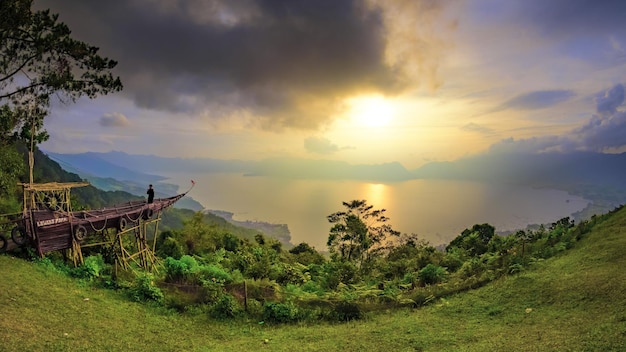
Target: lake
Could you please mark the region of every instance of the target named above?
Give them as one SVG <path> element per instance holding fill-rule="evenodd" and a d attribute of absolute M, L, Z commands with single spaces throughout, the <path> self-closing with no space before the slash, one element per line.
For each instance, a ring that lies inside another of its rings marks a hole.
<path fill-rule="evenodd" d="M 228 211 L 234 213 L 234 220 L 254 220 L 288 225 L 294 245 L 305 241 L 319 250 L 325 250 L 330 226 L 326 218 L 329 214 L 344 210 L 342 202 L 364 199 L 376 209 L 385 209 L 393 228 L 404 233 L 413 233 L 435 245 L 449 242 L 466 228 L 478 223 L 488 223 L 496 227 L 496 231 L 523 229 L 529 224 L 551 223 L 585 208 L 589 201 L 562 191 L 454 180 L 414 180 L 391 183 L 371 183 L 359 181 L 309 180 L 280 179 L 264 177 L 249 177 L 238 174 L 213 173 L 192 175 L 187 173 L 163 175 L 170 178 L 167 182 L 179 185 L 183 190 L 189 187 L 191 178 L 197 182 L 190 195 L 208 209 Z"/>

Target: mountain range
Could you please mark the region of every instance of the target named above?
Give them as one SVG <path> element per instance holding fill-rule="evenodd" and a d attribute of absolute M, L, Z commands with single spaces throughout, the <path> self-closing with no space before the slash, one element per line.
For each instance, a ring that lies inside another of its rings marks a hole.
<path fill-rule="evenodd" d="M 528 153 L 485 153 L 446 162 L 431 162 L 410 171 L 398 162 L 378 164 L 352 164 L 341 161 L 288 158 L 274 158 L 257 161 L 212 159 L 208 158 L 178 158 L 128 154 L 123 152 L 114 151 L 106 153 L 61 154 L 45 152 L 53 159 L 68 169 L 97 184 L 105 179 L 119 180 L 136 188 L 132 193 L 142 195 L 146 184 L 164 181 L 161 175 L 175 172 L 204 173 L 237 173 L 252 177 L 257 176 L 291 179 L 357 180 L 386 183 L 418 179 L 453 179 L 492 183 L 503 183 L 564 190 L 592 201 L 612 207 L 626 203 L 626 153 L 612 154 L 585 152 L 532 154 Z M 115 184 L 109 180 L 104 183 Z"/>

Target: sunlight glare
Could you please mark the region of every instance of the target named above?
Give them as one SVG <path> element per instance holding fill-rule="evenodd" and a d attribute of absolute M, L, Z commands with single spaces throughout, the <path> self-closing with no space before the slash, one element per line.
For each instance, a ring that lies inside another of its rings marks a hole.
<path fill-rule="evenodd" d="M 393 104 L 382 96 L 363 96 L 351 99 L 348 102 L 350 106 L 349 114 L 352 120 L 356 125 L 366 127 L 382 127 L 389 124 L 394 114 Z"/>
<path fill-rule="evenodd" d="M 384 208 L 386 201 L 386 197 L 387 189 L 386 185 L 378 183 L 367 183 L 367 188 L 364 193 L 367 194 L 366 200 L 368 200 L 368 204 L 373 205 L 377 208 Z"/>

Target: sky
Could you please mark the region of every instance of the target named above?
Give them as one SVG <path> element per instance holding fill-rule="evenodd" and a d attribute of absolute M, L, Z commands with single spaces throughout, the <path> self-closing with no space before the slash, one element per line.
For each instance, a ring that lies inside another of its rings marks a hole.
<path fill-rule="evenodd" d="M 626 152 L 626 114 L 624 104 L 626 76 L 626 1 L 620 0 L 262 0 L 34 0 L 35 9 L 49 9 L 71 28 L 74 37 L 100 48 L 100 54 L 119 62 L 114 71 L 125 85 L 122 92 L 70 104 L 54 103 L 45 125 L 51 137 L 41 148 L 58 153 L 122 151 L 131 154 L 252 160 L 280 157 L 339 160 L 355 164 L 376 164 L 396 161 L 411 169 L 432 161 L 452 160 L 481 153 L 568 151 Z"/>

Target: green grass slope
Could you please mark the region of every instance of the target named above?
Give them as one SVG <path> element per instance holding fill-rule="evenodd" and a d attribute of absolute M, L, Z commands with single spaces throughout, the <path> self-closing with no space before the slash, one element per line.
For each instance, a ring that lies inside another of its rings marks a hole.
<path fill-rule="evenodd" d="M 521 274 L 504 278 L 479 289 L 458 294 L 420 309 L 382 312 L 371 315 L 365 320 L 340 324 L 270 326 L 253 321 L 213 321 L 202 315 L 179 315 L 129 301 L 116 292 L 89 288 L 39 265 L 0 255 L 1 277 L 0 288 L 0 351 L 243 351 L 254 350 L 277 351 L 579 351 L 626 351 L 626 207 L 598 225 L 572 249 L 554 258 L 540 262 Z"/>

